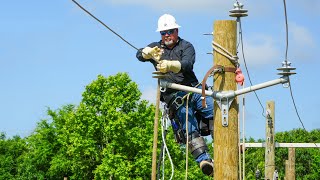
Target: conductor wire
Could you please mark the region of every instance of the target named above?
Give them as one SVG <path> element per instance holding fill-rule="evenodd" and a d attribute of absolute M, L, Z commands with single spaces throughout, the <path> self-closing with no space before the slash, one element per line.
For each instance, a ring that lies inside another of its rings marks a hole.
<path fill-rule="evenodd" d="M 92 14 L 78 3 L 77 1 L 73 0 L 72 0 L 75 4 L 88 14 L 93 18 L 96 20 L 110 31 L 120 38 L 122 40 L 133 48 L 137 50 L 138 52 L 139 50 L 139 49 L 126 40 L 121 36 L 113 30 L 99 19 Z"/>
<path fill-rule="evenodd" d="M 76 5 L 88 14 L 97 21 L 105 27 L 110 31 L 120 38 L 123 41 L 136 50 L 141 52 L 142 53 L 146 55 L 141 49 L 139 49 L 132 44 L 126 40 L 120 35 L 113 30 L 99 19 L 92 14 L 78 3 L 77 1 L 73 0 L 72 0 Z M 152 56 L 152 59 L 157 63 L 159 63 L 159 60 Z"/>

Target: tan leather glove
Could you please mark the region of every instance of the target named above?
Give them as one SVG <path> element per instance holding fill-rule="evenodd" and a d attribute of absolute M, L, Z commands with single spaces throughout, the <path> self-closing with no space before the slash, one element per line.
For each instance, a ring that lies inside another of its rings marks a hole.
<path fill-rule="evenodd" d="M 156 46 L 152 48 L 147 46 L 148 47 L 145 47 L 142 51 L 142 55 L 144 59 L 153 59 L 157 61 L 159 61 L 159 60 L 161 56 L 161 50 L 160 48 Z"/>
<path fill-rule="evenodd" d="M 170 71 L 175 72 L 173 73 L 178 73 L 181 69 L 181 63 L 177 60 L 171 60 L 173 61 L 167 60 L 161 60 L 157 66 L 157 68 L 160 72 L 165 73 L 169 72 Z"/>

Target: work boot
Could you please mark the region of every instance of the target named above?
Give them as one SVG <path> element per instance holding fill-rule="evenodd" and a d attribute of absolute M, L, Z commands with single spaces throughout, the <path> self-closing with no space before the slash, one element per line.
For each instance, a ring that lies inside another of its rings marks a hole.
<path fill-rule="evenodd" d="M 200 168 L 205 175 L 209 176 L 213 176 L 214 170 L 214 168 L 212 160 L 204 160 L 200 162 Z"/>

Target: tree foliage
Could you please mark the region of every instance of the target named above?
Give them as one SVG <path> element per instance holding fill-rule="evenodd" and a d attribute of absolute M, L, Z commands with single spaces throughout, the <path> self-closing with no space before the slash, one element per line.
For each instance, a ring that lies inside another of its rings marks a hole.
<path fill-rule="evenodd" d="M 26 145 L 25 140 L 20 138 L 19 136 L 15 136 L 11 138 L 7 139 L 6 138 L 5 133 L 0 133 L 0 179 L 14 179 L 17 177 L 18 171 L 19 160 L 21 156 L 26 150 Z"/>
<path fill-rule="evenodd" d="M 295 164 L 296 178 L 297 180 L 304 179 L 320 179 L 320 160 L 319 162 L 320 154 L 320 148 L 296 148 L 295 155 Z M 282 132 L 275 133 L 275 142 L 282 143 L 320 143 L 320 130 L 316 129 L 309 132 L 302 129 L 294 129 L 294 130 Z M 255 170 L 259 169 L 263 178 L 264 174 L 265 158 L 265 148 L 251 148 L 246 151 L 246 177 L 249 179 L 255 179 Z M 288 148 L 275 148 L 275 168 L 278 170 L 280 179 L 283 179 L 285 175 L 285 162 L 288 158 Z M 248 142 L 255 142 L 251 137 Z M 257 142 L 264 142 L 264 140 L 258 140 Z"/>
<path fill-rule="evenodd" d="M 56 110 L 48 109 L 48 119 L 39 121 L 35 130 L 30 136 L 23 138 L 16 136 L 7 139 L 4 133 L 0 133 L 0 179 L 61 179 L 65 177 L 72 179 L 111 179 L 115 180 L 128 179 L 142 180 L 150 179 L 151 173 L 153 134 L 153 126 L 155 110 L 155 106 L 141 99 L 141 94 L 136 83 L 132 82 L 127 73 L 119 73 L 113 76 L 106 77 L 99 75 L 96 80 L 87 85 L 83 93 L 81 102 L 77 105 L 66 105 Z M 320 179 L 319 165 L 320 158 L 318 149 L 296 149 L 296 165 L 297 179 L 303 177 L 307 179 Z M 171 127 L 169 127 L 166 141 L 174 167 L 174 174 L 173 179 L 184 179 L 186 166 L 185 153 L 185 148 L 175 143 Z M 320 130 L 308 132 L 298 129 L 292 131 L 276 133 L 276 142 L 320 142 Z M 254 179 L 254 173 L 257 167 L 264 173 L 264 149 L 247 149 L 246 154 L 246 169 L 247 179 Z M 203 175 L 190 153 L 188 159 L 188 179 L 192 180 L 203 179 L 212 179 Z M 276 149 L 276 164 L 279 169 L 281 178 L 284 174 L 284 161 L 287 157 L 287 149 Z M 159 172 L 164 174 L 166 180 L 170 178 L 172 171 L 170 162 L 167 154 L 164 163 L 164 169 Z M 159 125 L 158 158 L 162 141 L 161 134 L 161 127 Z M 248 141 L 255 142 L 252 138 Z M 212 154 L 213 148 L 209 148 Z"/>

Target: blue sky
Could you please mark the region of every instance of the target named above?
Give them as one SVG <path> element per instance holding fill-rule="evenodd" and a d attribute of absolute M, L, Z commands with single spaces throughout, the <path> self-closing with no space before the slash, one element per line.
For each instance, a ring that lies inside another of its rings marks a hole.
<path fill-rule="evenodd" d="M 81 99 L 81 95 L 86 85 L 95 80 L 98 74 L 106 76 L 113 75 L 119 72 L 128 72 L 133 81 L 137 82 L 144 98 L 153 102 L 155 98 L 156 80 L 152 78 L 153 67 L 148 63 L 141 63 L 135 57 L 136 50 L 129 46 L 82 11 L 70 0 L 43 1 L 39 0 L 23 1 L 12 0 L 2 2 L 0 8 L 1 35 L 0 52 L 0 80 L 1 84 L 0 103 L 0 130 L 6 133 L 9 137 L 14 135 L 27 136 L 34 130 L 36 123 L 43 119 L 47 118 L 46 111 L 47 107 L 55 109 L 67 104 L 78 104 Z M 231 19 L 228 14 L 235 1 L 201 0 L 194 1 L 174 0 L 98 0 L 94 1 L 80 0 L 78 2 L 127 40 L 137 47 L 143 47 L 153 41 L 158 41 L 160 36 L 156 31 L 158 17 L 165 13 L 173 14 L 181 27 L 179 33 L 181 37 L 193 43 L 197 54 L 196 58 L 195 71 L 200 81 L 212 65 L 212 56 L 206 53 L 212 51 L 211 45 L 212 37 L 202 35 L 213 32 L 213 21 Z M 320 1 L 314 0 L 301 1 L 297 0 L 289 0 L 287 4 L 287 8 L 289 28 L 289 43 L 288 58 L 297 69 L 297 74 L 291 77 L 293 93 L 300 116 L 307 130 L 315 129 L 320 127 L 318 108 L 320 104 L 320 97 L 317 93 L 319 86 L 317 75 L 320 64 L 318 52 L 320 47 L 319 22 Z M 278 78 L 277 71 L 285 57 L 285 26 L 283 1 L 242 0 L 244 7 L 249 10 L 249 16 L 242 19 L 244 51 L 252 82 L 256 84 Z M 289 130 L 302 127 L 293 106 L 289 90 L 279 85 L 257 91 L 259 97 L 264 107 L 267 100 L 274 100 L 276 105 L 276 132 Z M 245 112 L 246 128 L 245 135 L 257 138 L 265 138 L 265 120 L 262 115 L 262 109 L 254 94 L 246 94 L 246 103 Z M 245 72 L 243 58 L 240 58 L 241 68 Z M 238 56 L 242 57 L 240 49 Z M 248 78 L 245 84 L 249 85 Z"/>

